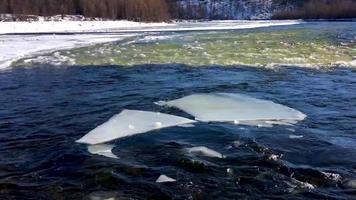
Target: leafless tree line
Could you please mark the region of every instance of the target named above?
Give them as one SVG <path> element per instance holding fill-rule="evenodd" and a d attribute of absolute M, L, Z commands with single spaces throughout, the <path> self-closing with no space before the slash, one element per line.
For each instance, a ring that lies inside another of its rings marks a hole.
<path fill-rule="evenodd" d="M 164 21 L 170 19 L 169 8 L 166 0 L 0 0 L 0 13 L 6 13 L 22 15 L 38 15 L 45 16 L 73 14 L 83 15 L 87 17 L 96 17 L 114 19 L 125 19 L 139 21 Z"/>

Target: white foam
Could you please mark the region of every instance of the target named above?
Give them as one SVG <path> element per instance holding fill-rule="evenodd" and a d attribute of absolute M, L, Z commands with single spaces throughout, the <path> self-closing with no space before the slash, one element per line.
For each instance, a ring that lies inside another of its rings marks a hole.
<path fill-rule="evenodd" d="M 123 110 L 122 112 L 116 115 L 111 118 L 106 122 L 100 125 L 78 140 L 76 141 L 80 143 L 95 144 L 103 143 L 114 140 L 120 138 L 142 133 L 157 129 L 186 124 L 194 123 L 196 121 L 185 118 L 172 115 L 155 112 L 142 111 L 136 110 Z"/>
<path fill-rule="evenodd" d="M 88 152 L 92 153 L 90 154 L 95 154 L 107 157 L 112 158 L 118 159 L 118 157 L 112 153 L 112 149 L 115 147 L 113 145 L 99 144 L 95 145 L 89 145 L 88 148 Z"/>
<path fill-rule="evenodd" d="M 195 94 L 171 101 L 165 102 L 158 102 L 159 105 L 165 105 L 178 108 L 192 115 L 199 121 L 210 122 L 214 121 L 219 122 L 234 122 L 240 124 L 264 125 L 269 126 L 271 125 L 271 120 L 285 122 L 286 119 L 289 124 L 305 119 L 306 115 L 299 111 L 270 101 L 257 99 L 246 95 L 226 93 L 212 93 L 210 94 Z M 269 120 L 269 124 L 265 122 Z M 276 122 L 274 123 L 281 124 Z"/>
<path fill-rule="evenodd" d="M 225 158 L 225 156 L 218 152 L 212 149 L 208 148 L 204 146 L 196 146 L 198 147 L 187 148 L 188 153 L 200 155 L 209 157 L 220 158 Z"/>
<path fill-rule="evenodd" d="M 172 178 L 165 175 L 160 175 L 156 181 L 158 183 L 172 182 L 176 182 L 176 180 Z"/>

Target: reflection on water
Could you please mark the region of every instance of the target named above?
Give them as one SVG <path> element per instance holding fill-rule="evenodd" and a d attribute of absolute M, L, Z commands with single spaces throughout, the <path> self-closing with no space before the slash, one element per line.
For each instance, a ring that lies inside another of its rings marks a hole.
<path fill-rule="evenodd" d="M 356 51 L 356 22 L 310 22 L 297 25 L 243 30 L 225 31 L 213 31 L 197 32 L 148 34 L 143 36 L 135 37 L 113 44 L 104 44 L 67 51 L 61 51 L 50 54 L 24 59 L 13 65 L 26 65 L 42 63 L 80 65 L 119 65 L 158 64 L 177 63 L 195 66 L 208 65 L 241 65 L 274 67 L 280 65 L 296 65 L 305 67 L 350 66 L 355 67 Z"/>
<path fill-rule="evenodd" d="M 98 199 L 102 198 L 133 199 L 187 199 L 246 198 L 259 199 L 263 198 L 352 199 L 355 195 L 354 183 L 356 178 L 356 138 L 355 134 L 356 126 L 356 72 L 350 68 L 341 68 L 330 70 L 311 70 L 289 67 L 274 70 L 238 67 L 195 67 L 172 65 L 145 65 L 134 67 L 110 66 L 78 66 L 74 67 L 42 65 L 31 68 L 18 67 L 0 73 L 0 199 Z M 240 93 L 276 102 L 299 110 L 308 115 L 305 120 L 293 126 L 255 127 L 222 123 L 198 123 L 193 127 L 173 127 L 114 141 L 108 144 L 114 146 L 112 151 L 119 159 L 90 154 L 86 145 L 74 143 L 79 138 L 123 109 L 137 109 L 162 112 L 186 117 L 190 116 L 176 109 L 158 106 L 152 102 L 175 99 L 198 92 L 219 92 Z M 189 153 L 188 148 L 203 146 L 221 153 L 225 158 L 208 157 Z M 161 173 L 178 181 L 170 183 L 155 183 Z"/>

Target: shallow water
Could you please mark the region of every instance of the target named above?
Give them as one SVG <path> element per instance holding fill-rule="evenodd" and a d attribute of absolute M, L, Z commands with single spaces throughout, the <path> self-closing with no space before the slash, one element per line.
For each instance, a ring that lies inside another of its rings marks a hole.
<path fill-rule="evenodd" d="M 354 199 L 356 192 L 350 181 L 356 180 L 356 71 L 351 66 L 325 69 L 311 69 L 295 67 L 255 68 L 221 62 L 213 66 L 206 63 L 197 62 L 191 57 L 185 59 L 189 65 L 177 64 L 144 64 L 131 67 L 128 63 L 134 61 L 138 64 L 145 61 L 129 59 L 120 65 L 109 65 L 84 53 L 83 62 L 76 60 L 77 66 L 72 66 L 61 61 L 58 65 L 20 62 L 18 66 L 0 72 L 0 199 L 105 199 L 113 197 L 119 199 L 241 199 Z M 162 100 L 173 100 L 190 94 L 211 92 L 241 93 L 257 98 L 266 99 L 299 110 L 309 117 L 294 126 L 257 127 L 224 123 L 196 123 L 194 127 L 175 127 L 158 130 L 108 143 L 115 146 L 113 152 L 118 159 L 109 158 L 89 153 L 86 145 L 75 143 L 76 140 L 124 109 L 155 111 L 191 118 L 193 117 L 177 109 L 158 106 L 153 103 Z M 355 28 L 343 26 L 344 30 L 338 40 L 330 27 L 331 40 L 339 45 L 344 32 L 348 47 L 346 56 L 350 55 Z M 188 153 L 186 149 L 197 146 L 204 146 L 221 153 L 224 158 L 207 157 Z M 235 32 L 230 34 L 258 32 L 261 36 L 263 31 L 279 33 L 275 27 L 255 30 Z M 171 183 L 155 183 L 162 173 L 178 181 Z M 102 48 L 120 48 L 130 40 L 119 43 L 102 45 Z M 144 41 L 142 45 L 154 48 L 155 44 Z M 223 31 L 208 34 L 220 35 L 224 44 Z M 205 37 L 203 32 L 191 34 Z M 185 39 L 190 37 L 188 33 L 183 33 Z M 278 29 L 288 32 L 288 28 Z M 95 51 L 93 46 L 87 51 Z M 78 49 L 69 52 L 84 51 Z M 85 65 L 92 62 L 96 65 Z"/>
<path fill-rule="evenodd" d="M 206 67 L 196 68 L 180 65 L 146 65 L 137 67 L 105 66 L 81 66 L 73 67 L 40 66 L 33 68 L 14 68 L 0 74 L 1 103 L 0 140 L 0 198 L 37 199 L 76 199 L 100 196 L 113 196 L 142 199 L 201 199 L 250 197 L 248 198 L 332 198 L 345 199 L 355 197 L 356 193 L 355 189 L 345 188 L 342 183 L 356 178 L 356 135 L 356 113 L 354 109 L 356 105 L 356 72 L 351 69 L 337 69 L 326 71 L 295 68 L 285 68 L 277 70 L 267 70 L 239 67 Z M 157 111 L 190 117 L 179 110 L 157 106 L 153 101 L 173 99 L 192 93 L 213 91 L 242 93 L 256 97 L 271 100 L 300 110 L 308 115 L 307 119 L 294 127 L 278 126 L 271 128 L 261 128 L 220 123 L 199 123 L 194 127 L 174 127 L 118 140 L 111 143 L 115 145 L 113 151 L 120 159 L 112 159 L 88 153 L 86 145 L 74 143 L 77 139 L 125 108 Z M 200 157 L 186 154 L 185 149 L 194 146 L 206 146 L 226 155 L 224 159 Z M 161 173 L 178 180 L 174 183 L 160 184 L 154 182 Z M 322 172 L 336 173 L 342 178 L 333 180 Z M 308 189 L 307 183 L 312 184 L 315 189 Z M 303 136 L 294 139 L 293 135 Z"/>
<path fill-rule="evenodd" d="M 296 25 L 280 26 L 242 30 L 218 31 L 176 32 L 149 33 L 127 39 L 118 43 L 104 44 L 56 52 L 31 58 L 23 59 L 13 65 L 32 65 L 48 63 L 52 64 L 89 65 L 126 65 L 149 64 L 165 64 L 176 63 L 194 66 L 209 65 L 222 65 L 226 66 L 235 65 L 262 66 L 273 67 L 277 65 L 286 65 L 310 67 L 351 66 L 356 67 L 356 63 L 350 64 L 356 57 L 356 22 L 351 22 L 309 22 Z"/>

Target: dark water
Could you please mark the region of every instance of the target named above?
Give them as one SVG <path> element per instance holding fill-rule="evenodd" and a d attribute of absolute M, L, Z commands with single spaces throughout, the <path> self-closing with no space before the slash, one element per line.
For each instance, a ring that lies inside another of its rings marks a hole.
<path fill-rule="evenodd" d="M 157 66 L 122 67 L 118 66 L 82 66 L 72 67 L 40 66 L 32 68 L 24 68 L 20 67 L 0 72 L 0 199 L 93 199 L 115 197 L 119 199 L 356 199 L 356 189 L 349 186 L 356 177 L 356 71 L 349 69 L 333 69 L 328 71 L 287 68 L 272 70 L 237 67 L 205 67 L 195 68 L 177 65 L 161 65 Z M 114 141 L 115 147 L 113 151 L 120 159 L 112 159 L 88 153 L 85 145 L 75 143 L 76 140 L 123 109 L 140 109 L 150 111 L 157 111 L 189 117 L 178 110 L 156 106 L 152 102 L 177 98 L 197 92 L 234 92 L 274 101 L 302 111 L 308 115 L 307 119 L 294 127 L 278 126 L 271 128 L 261 128 L 218 123 L 199 123 L 194 127 L 187 128 L 179 127 L 164 129 Z M 227 155 L 225 159 L 210 158 L 188 155 L 182 149 L 194 146 L 206 146 Z M 161 173 L 177 179 L 176 183 L 160 184 L 154 182 Z M 292 139 L 289 135 L 302 135 L 303 138 Z M 314 189 L 307 188 L 307 183 L 313 185 Z"/>

